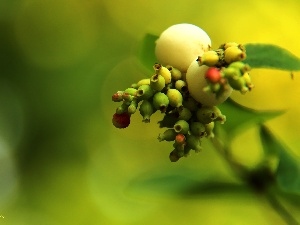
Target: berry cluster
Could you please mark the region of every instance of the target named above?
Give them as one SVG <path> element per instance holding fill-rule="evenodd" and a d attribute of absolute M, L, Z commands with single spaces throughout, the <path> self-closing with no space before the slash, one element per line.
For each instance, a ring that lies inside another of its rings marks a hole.
<path fill-rule="evenodd" d="M 170 154 L 170 160 L 174 162 L 178 161 L 181 157 L 186 156 L 193 150 L 198 153 L 201 149 L 201 142 L 202 138 L 214 138 L 213 130 L 216 121 L 222 124 L 226 121 L 226 116 L 222 114 L 217 105 L 225 101 L 230 95 L 233 90 L 237 90 L 244 94 L 253 88 L 249 73 L 250 67 L 241 61 L 246 58 L 246 53 L 245 49 L 242 45 L 232 42 L 226 43 L 222 45 L 216 50 L 211 50 L 209 37 L 203 30 L 193 25 L 187 24 L 178 24 L 171 27 L 164 31 L 156 43 L 156 56 L 161 61 L 170 64 L 165 66 L 156 62 L 153 67 L 154 71 L 154 75 L 147 79 L 143 79 L 133 84 L 128 88 L 123 91 L 117 91 L 112 97 L 113 102 L 122 102 L 122 104 L 117 108 L 112 120 L 115 127 L 120 128 L 126 128 L 130 123 L 130 116 L 138 110 L 143 117 L 142 121 L 149 124 L 151 115 L 158 111 L 164 114 L 163 118 L 159 123 L 160 128 L 166 128 L 166 130 L 158 136 L 158 141 L 166 141 L 173 142 L 173 149 Z M 192 57 L 193 61 L 184 60 Z M 182 48 L 177 48 L 180 44 Z M 190 32 L 181 32 L 186 30 Z M 189 51 L 192 49 L 196 51 Z"/>

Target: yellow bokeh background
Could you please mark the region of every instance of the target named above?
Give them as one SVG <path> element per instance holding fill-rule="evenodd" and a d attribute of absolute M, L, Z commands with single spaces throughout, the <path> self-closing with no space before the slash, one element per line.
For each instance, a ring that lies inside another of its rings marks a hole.
<path fill-rule="evenodd" d="M 123 130 L 115 129 L 111 123 L 111 117 L 118 104 L 111 101 L 111 95 L 118 90 L 123 90 L 138 80 L 150 76 L 149 71 L 141 65 L 137 56 L 141 41 L 146 33 L 158 35 L 169 26 L 178 23 L 192 23 L 204 29 L 210 37 L 214 48 L 227 41 L 243 43 L 271 43 L 289 50 L 295 55 L 300 56 L 300 13 L 300 4 L 298 0 L 275 1 L 199 0 L 174 1 L 110 0 L 2 0 L 0 6 L 0 202 L 0 225 L 69 225 L 102 225 L 175 224 L 181 225 L 212 224 L 226 225 L 231 224 L 286 224 L 283 220 L 271 207 L 267 200 L 241 184 L 224 161 L 215 151 L 209 142 L 204 140 L 202 152 L 183 159 L 176 163 L 170 163 L 168 157 L 173 144 L 157 141 L 158 133 L 162 132 L 157 123 L 162 115 L 156 113 L 149 124 L 144 124 L 140 115 L 133 115 L 131 126 Z M 231 97 L 242 105 L 259 110 L 287 110 L 284 114 L 266 122 L 267 126 L 295 157 L 300 157 L 299 147 L 300 107 L 300 72 L 295 71 L 293 80 L 289 71 L 262 69 L 253 69 L 251 73 L 255 89 L 245 95 L 234 93 Z M 232 146 L 236 158 L 247 166 L 255 166 L 263 155 L 257 128 L 253 126 L 234 138 Z M 225 190 L 198 190 L 196 185 L 193 194 L 185 194 L 175 189 L 181 185 L 202 184 L 209 180 L 234 184 Z M 300 206 L 291 204 L 282 200 L 292 213 L 300 220 Z"/>

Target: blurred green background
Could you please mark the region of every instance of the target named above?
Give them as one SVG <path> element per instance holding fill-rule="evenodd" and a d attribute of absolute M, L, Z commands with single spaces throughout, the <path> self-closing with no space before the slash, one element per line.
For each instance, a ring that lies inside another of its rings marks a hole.
<path fill-rule="evenodd" d="M 107 224 L 116 225 L 137 224 L 225 224 L 286 224 L 263 197 L 258 196 L 236 179 L 228 167 L 207 141 L 203 141 L 204 152 L 170 164 L 168 156 L 172 148 L 171 144 L 157 141 L 158 133 L 162 132 L 156 123 L 162 115 L 153 116 L 151 124 L 142 124 L 140 115 L 134 114 L 130 128 L 123 130 L 115 129 L 111 123 L 111 118 L 118 104 L 111 102 L 111 95 L 118 90 L 123 90 L 136 81 L 151 75 L 137 57 L 142 38 L 147 33 L 158 35 L 170 25 L 185 22 L 197 25 L 204 29 L 211 37 L 214 49 L 227 40 L 242 43 L 272 43 L 287 49 L 300 57 L 300 13 L 300 2 L 296 0 L 277 1 L 267 0 L 223 1 L 195 0 L 177 1 L 65 0 L 0 0 L 0 217 L 0 225 L 84 225 Z M 290 150 L 296 157 L 300 157 L 299 145 L 300 109 L 299 98 L 300 73 L 295 72 L 293 81 L 289 72 L 260 69 L 251 72 L 255 88 L 252 92 L 242 96 L 238 93 L 233 94 L 233 99 L 250 108 L 267 110 L 286 109 L 287 113 L 265 123 L 272 131 Z M 240 133 L 231 144 L 237 158 L 246 165 L 255 165 L 262 155 L 257 129 L 253 127 Z M 203 186 L 207 180 L 226 183 L 226 188 L 211 188 Z M 299 218 L 300 207 L 286 203 L 289 210 Z"/>

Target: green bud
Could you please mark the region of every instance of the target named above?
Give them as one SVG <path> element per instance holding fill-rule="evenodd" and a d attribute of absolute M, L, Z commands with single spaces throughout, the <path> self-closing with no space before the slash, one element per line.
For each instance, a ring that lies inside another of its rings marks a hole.
<path fill-rule="evenodd" d="M 219 62 L 219 56 L 217 52 L 212 50 L 210 51 L 204 52 L 202 56 L 199 56 L 197 60 L 199 64 L 199 66 L 203 65 L 210 66 L 208 67 L 216 66 Z"/>
<path fill-rule="evenodd" d="M 231 46 L 236 47 L 240 46 L 239 45 L 238 43 L 234 42 L 229 42 L 222 44 L 219 48 L 226 50 L 228 47 L 233 47 Z"/>
<path fill-rule="evenodd" d="M 222 70 L 222 75 L 226 78 L 238 79 L 238 78 L 242 76 L 242 74 L 239 69 L 238 69 L 234 67 L 229 67 Z"/>
<path fill-rule="evenodd" d="M 172 80 L 176 81 L 182 78 L 182 74 L 181 71 L 176 68 L 173 67 L 169 65 L 165 67 L 171 72 L 171 76 Z"/>
<path fill-rule="evenodd" d="M 187 134 L 189 130 L 189 123 L 187 121 L 183 120 L 180 120 L 176 122 L 174 126 L 174 130 L 178 133 L 185 134 Z"/>
<path fill-rule="evenodd" d="M 165 67 L 160 64 L 156 63 L 155 63 L 153 67 L 156 72 L 156 74 L 157 74 L 161 75 L 164 79 L 165 80 L 165 84 L 167 84 L 171 83 L 171 72 Z"/>
<path fill-rule="evenodd" d="M 129 105 L 125 102 L 123 102 L 122 105 L 121 105 L 116 109 L 116 113 L 119 114 L 123 114 L 121 113 L 127 112 L 128 107 Z"/>
<path fill-rule="evenodd" d="M 198 137 L 202 137 L 206 135 L 205 131 L 205 127 L 202 123 L 198 122 L 192 122 L 190 126 L 190 128 L 191 134 L 192 134 Z"/>
<path fill-rule="evenodd" d="M 153 100 L 153 104 L 154 108 L 160 110 L 161 112 L 165 112 L 167 108 L 167 107 L 169 104 L 169 99 L 166 94 L 159 92 L 155 94 L 154 93 Z"/>
<path fill-rule="evenodd" d="M 214 106 L 209 106 L 211 107 L 206 106 L 202 106 L 197 112 L 197 118 L 199 121 L 200 122 L 204 124 L 207 124 L 211 122 L 216 120 L 217 121 L 221 121 L 221 123 L 224 123 L 226 120 L 226 116 L 222 115 L 222 114 L 218 107 Z"/>
<path fill-rule="evenodd" d="M 150 79 L 148 78 L 140 80 L 137 84 L 136 83 L 137 88 L 141 86 L 142 85 L 150 85 Z"/>
<path fill-rule="evenodd" d="M 193 135 L 190 135 L 186 136 L 186 142 L 188 147 L 196 151 L 197 152 L 201 151 L 202 150 L 201 143 L 201 138 L 197 136 Z"/>
<path fill-rule="evenodd" d="M 131 95 L 128 93 L 123 93 L 122 97 L 123 99 L 124 100 L 128 103 L 130 104 L 131 100 L 132 102 L 135 97 L 136 96 Z"/>
<path fill-rule="evenodd" d="M 214 126 L 214 122 L 209 123 L 204 125 L 205 127 L 205 131 L 207 135 L 208 138 L 214 138 L 214 133 L 213 132 Z"/>
<path fill-rule="evenodd" d="M 136 96 L 140 99 L 148 99 L 152 97 L 154 93 L 154 90 L 149 86 L 151 85 L 147 85 L 147 84 L 145 85 L 141 85 L 138 89 L 136 93 Z"/>
<path fill-rule="evenodd" d="M 167 129 L 164 133 L 160 134 L 159 133 L 158 139 L 160 142 L 165 140 L 166 141 L 174 141 L 177 134 L 177 132 L 173 129 Z"/>
<path fill-rule="evenodd" d="M 165 82 L 164 78 L 160 75 L 158 74 L 153 75 L 150 79 L 150 86 L 153 90 L 160 91 L 165 87 Z"/>
<path fill-rule="evenodd" d="M 237 61 L 232 63 L 227 67 L 234 68 L 238 69 L 241 73 L 242 74 L 243 74 L 248 71 L 250 71 L 250 67 L 249 65 L 244 63 L 240 61 Z"/>
<path fill-rule="evenodd" d="M 182 105 L 183 97 L 181 93 L 176 89 L 169 89 L 167 92 L 167 96 L 169 100 L 169 104 L 174 107 L 181 107 Z"/>
<path fill-rule="evenodd" d="M 247 87 L 245 79 L 243 77 L 239 77 L 237 78 L 228 78 L 228 81 L 231 87 L 234 89 L 239 91 L 243 94 L 244 94 L 249 91 L 249 88 Z"/>
<path fill-rule="evenodd" d="M 135 96 L 135 95 L 137 91 L 137 89 L 133 88 L 127 88 L 124 92 L 124 94 L 128 94 L 134 96 Z"/>
<path fill-rule="evenodd" d="M 134 101 L 131 101 L 130 105 L 128 106 L 128 110 L 127 108 L 129 114 L 134 114 L 136 112 L 138 105 L 138 104 L 137 100 L 132 100 Z"/>
<path fill-rule="evenodd" d="M 178 119 L 181 120 L 183 120 L 188 121 L 192 116 L 192 115 L 191 111 L 187 108 L 183 107 L 180 111 L 179 109 L 179 115 Z"/>
<path fill-rule="evenodd" d="M 182 93 L 186 93 L 188 90 L 188 88 L 186 82 L 182 80 L 177 80 L 175 83 L 175 88 Z"/>
<path fill-rule="evenodd" d="M 227 48 L 224 53 L 224 59 L 227 64 L 229 64 L 236 61 L 240 61 L 245 59 L 246 57 L 246 53 L 239 48 L 235 46 L 231 46 Z"/>
<path fill-rule="evenodd" d="M 143 117 L 143 122 L 148 123 L 150 122 L 150 117 L 155 111 L 154 107 L 153 106 L 150 101 L 146 100 L 143 100 L 143 101 L 140 106 L 139 109 L 140 113 Z"/>

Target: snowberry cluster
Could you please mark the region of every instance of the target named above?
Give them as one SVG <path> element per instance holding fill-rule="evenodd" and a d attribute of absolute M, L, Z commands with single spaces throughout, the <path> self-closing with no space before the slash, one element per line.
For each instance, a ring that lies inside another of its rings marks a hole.
<path fill-rule="evenodd" d="M 117 108 L 112 120 L 115 127 L 120 128 L 125 128 L 129 126 L 130 122 L 130 116 L 136 112 L 139 111 L 145 123 L 149 123 L 151 115 L 158 111 L 164 114 L 163 119 L 158 122 L 161 128 L 167 129 L 157 137 L 159 141 L 169 141 L 173 142 L 173 150 L 170 154 L 170 160 L 173 162 L 178 161 L 181 157 L 189 155 L 190 151 L 193 150 L 197 152 L 201 150 L 201 140 L 203 137 L 212 138 L 215 137 L 213 131 L 216 120 L 223 124 L 226 120 L 226 116 L 222 114 L 217 105 L 225 101 L 230 95 L 233 89 L 245 93 L 253 88 L 249 73 L 250 67 L 241 61 L 246 58 L 246 52 L 242 45 L 232 42 L 223 44 L 216 50 L 211 50 L 211 42 L 207 34 L 197 26 L 189 24 L 179 24 L 170 27 L 162 33 L 156 43 L 155 53 L 160 63 L 155 63 L 153 67 L 154 73 L 150 78 L 140 80 L 123 91 L 117 91 L 112 97 L 113 102 L 121 102 L 121 105 Z"/>

